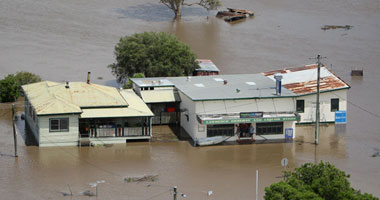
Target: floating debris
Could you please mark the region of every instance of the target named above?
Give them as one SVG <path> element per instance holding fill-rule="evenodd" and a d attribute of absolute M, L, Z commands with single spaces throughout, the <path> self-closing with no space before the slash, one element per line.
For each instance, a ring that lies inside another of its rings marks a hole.
<path fill-rule="evenodd" d="M 351 72 L 351 76 L 363 76 L 363 69 L 359 70 L 361 69 L 352 69 Z"/>
<path fill-rule="evenodd" d="M 339 25 L 325 25 L 322 27 L 320 28 L 325 31 L 325 30 L 336 29 L 343 29 L 348 30 L 353 28 L 353 26 L 349 25 L 343 25 L 345 26 Z"/>
<path fill-rule="evenodd" d="M 87 190 L 80 193 L 80 194 L 85 196 L 92 197 L 97 195 L 95 193 L 90 191 L 91 190 Z"/>
<path fill-rule="evenodd" d="M 380 157 L 380 150 L 376 148 L 374 148 L 375 151 L 372 155 L 372 157 Z"/>
<path fill-rule="evenodd" d="M 97 77 L 98 80 L 103 80 L 103 77 Z"/>
<path fill-rule="evenodd" d="M 232 22 L 234 21 L 243 19 L 252 16 L 250 17 L 254 16 L 254 13 L 252 11 L 239 9 L 228 8 L 227 7 L 228 11 L 219 11 L 216 16 L 217 17 L 223 18 L 224 20 L 228 22 Z"/>
<path fill-rule="evenodd" d="M 67 185 L 70 193 L 61 192 L 62 195 L 65 196 L 73 196 L 71 188 L 71 186 L 69 184 Z"/>
<path fill-rule="evenodd" d="M 158 180 L 158 175 L 145 175 L 141 176 L 127 177 L 124 177 L 124 181 L 127 182 L 154 182 Z"/>

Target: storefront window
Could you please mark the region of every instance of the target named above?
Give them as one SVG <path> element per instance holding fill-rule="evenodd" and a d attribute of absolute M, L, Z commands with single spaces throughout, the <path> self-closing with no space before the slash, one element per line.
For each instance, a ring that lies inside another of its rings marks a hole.
<path fill-rule="evenodd" d="M 226 124 L 222 125 L 208 125 L 207 128 L 207 137 L 220 136 L 233 136 L 234 134 L 234 124 Z"/>
<path fill-rule="evenodd" d="M 283 122 L 274 122 L 272 123 L 257 123 L 256 125 L 257 135 L 279 135 L 283 134 Z"/>

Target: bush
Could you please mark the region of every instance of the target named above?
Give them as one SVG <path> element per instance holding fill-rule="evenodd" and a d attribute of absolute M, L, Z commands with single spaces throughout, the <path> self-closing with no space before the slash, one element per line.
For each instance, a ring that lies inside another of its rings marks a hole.
<path fill-rule="evenodd" d="M 339 200 L 343 199 L 354 200 L 380 200 L 367 193 L 361 194 L 361 192 L 350 187 L 350 184 L 348 180 L 349 176 L 345 172 L 338 169 L 333 164 L 320 162 L 319 164 L 306 163 L 299 168 L 296 168 L 294 172 L 286 173 L 286 182 L 282 181 L 271 185 L 265 189 L 265 194 L 264 198 L 267 200 L 301 200 L 305 199 L 322 200 Z"/>
<path fill-rule="evenodd" d="M 17 72 L 16 75 L 11 74 L 4 78 L 4 79 L 0 80 L 0 102 L 11 102 L 16 100 L 20 95 L 20 89 L 21 85 L 23 85 L 41 81 L 41 78 L 37 75 L 33 74 L 29 72 Z"/>

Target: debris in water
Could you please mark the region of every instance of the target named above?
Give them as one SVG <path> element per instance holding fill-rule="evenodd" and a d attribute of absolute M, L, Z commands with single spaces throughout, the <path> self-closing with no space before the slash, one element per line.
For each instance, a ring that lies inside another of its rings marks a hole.
<path fill-rule="evenodd" d="M 351 76 L 363 76 L 363 69 L 352 69 L 351 72 Z"/>
<path fill-rule="evenodd" d="M 228 8 L 227 7 L 228 11 L 219 11 L 216 16 L 217 17 L 223 18 L 224 20 L 228 22 L 232 22 L 238 20 L 244 19 L 250 16 L 250 17 L 254 16 L 254 13 L 252 11 L 246 10 L 236 9 Z"/>
<path fill-rule="evenodd" d="M 374 148 L 375 152 L 373 153 L 372 157 L 380 157 L 380 149 Z"/>
<path fill-rule="evenodd" d="M 145 175 L 141 176 L 127 177 L 124 177 L 124 181 L 127 182 L 153 182 L 158 180 L 158 175 Z"/>
<path fill-rule="evenodd" d="M 97 79 L 102 80 L 103 80 L 103 77 L 97 77 Z"/>
<path fill-rule="evenodd" d="M 61 192 L 62 195 L 65 196 L 73 196 L 71 188 L 69 184 L 67 185 L 69 189 L 69 191 L 70 193 Z"/>
<path fill-rule="evenodd" d="M 90 197 L 95 196 L 97 195 L 89 190 L 87 190 L 82 192 L 79 194 Z"/>
<path fill-rule="evenodd" d="M 334 29 L 343 29 L 348 30 L 353 28 L 353 26 L 349 25 L 343 25 L 345 26 L 339 25 L 324 25 L 324 26 L 320 28 L 325 31 L 327 30 Z"/>

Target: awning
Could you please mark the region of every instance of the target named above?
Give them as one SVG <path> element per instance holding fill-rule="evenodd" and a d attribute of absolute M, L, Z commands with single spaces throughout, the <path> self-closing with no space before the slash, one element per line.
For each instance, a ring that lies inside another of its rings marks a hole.
<path fill-rule="evenodd" d="M 147 103 L 156 103 L 175 102 L 179 102 L 180 100 L 179 95 L 172 89 L 159 89 L 155 90 L 149 90 L 141 91 L 141 96 L 144 102 Z"/>
<path fill-rule="evenodd" d="M 154 116 L 154 115 L 145 103 L 131 90 L 121 90 L 120 93 L 123 97 L 128 103 L 128 107 L 108 108 L 82 108 L 83 113 L 79 116 L 82 118 L 104 118 L 127 117 L 137 117 Z"/>
<path fill-rule="evenodd" d="M 208 125 L 213 124 L 229 124 L 246 123 L 267 122 L 273 122 L 292 121 L 298 121 L 300 120 L 300 116 L 298 114 L 294 113 L 264 113 L 263 117 L 253 118 L 242 118 L 240 117 L 240 113 L 235 113 L 231 114 L 215 114 L 197 115 L 197 120 L 198 118 L 199 123 Z"/>
<path fill-rule="evenodd" d="M 146 112 L 139 110 L 131 108 L 98 108 L 94 109 L 82 109 L 82 111 L 83 111 L 79 118 L 107 118 L 126 117 L 136 117 L 153 116 L 153 115 L 150 111 Z"/>

